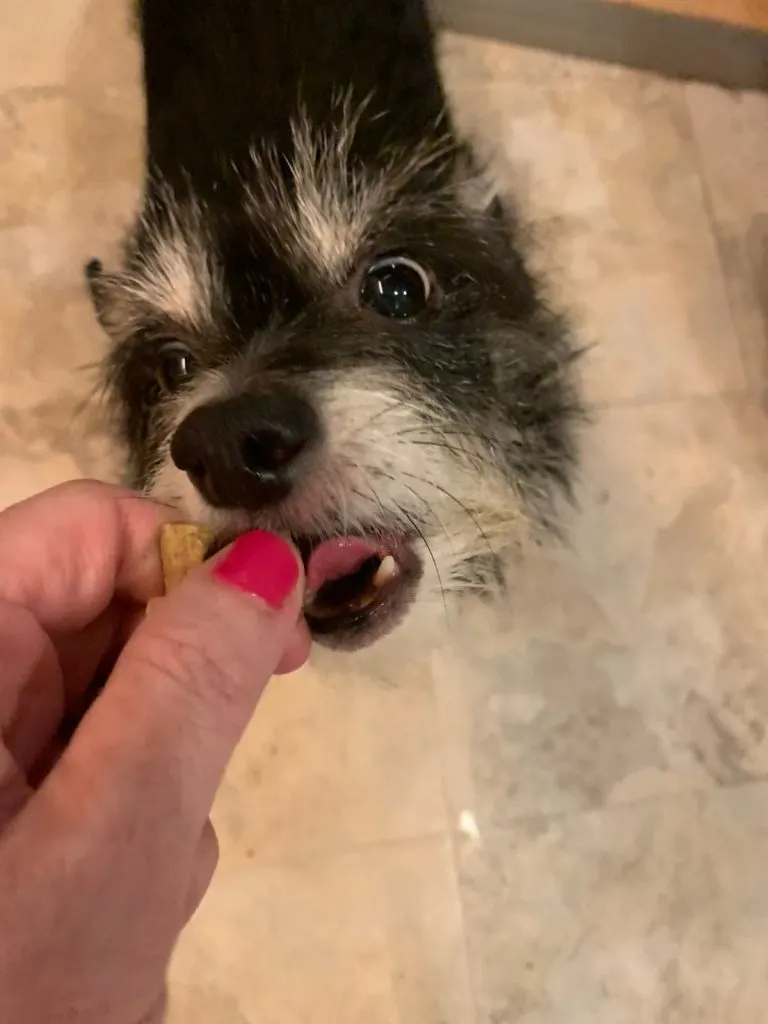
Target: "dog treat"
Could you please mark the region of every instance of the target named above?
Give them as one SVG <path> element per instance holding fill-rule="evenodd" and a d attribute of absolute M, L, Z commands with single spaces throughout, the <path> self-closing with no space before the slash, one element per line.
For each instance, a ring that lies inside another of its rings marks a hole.
<path fill-rule="evenodd" d="M 212 539 L 211 531 L 197 524 L 183 523 L 170 523 L 162 527 L 160 537 L 160 549 L 165 591 L 167 593 L 171 588 L 179 583 L 194 566 L 200 564 L 204 561 Z"/>

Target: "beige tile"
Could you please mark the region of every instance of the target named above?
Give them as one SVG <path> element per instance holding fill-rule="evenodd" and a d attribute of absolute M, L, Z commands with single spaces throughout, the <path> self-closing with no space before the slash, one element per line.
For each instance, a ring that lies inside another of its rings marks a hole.
<path fill-rule="evenodd" d="M 531 819 L 506 829 L 483 832 L 480 844 L 463 847 L 461 873 L 471 964 L 479 1003 L 478 1024 L 652 1024 L 737 1024 L 764 1019 L 768 992 L 768 903 L 764 881 L 768 842 L 768 786 L 764 783 L 736 790 L 683 796 L 553 820 Z"/>
<path fill-rule="evenodd" d="M 309 860 L 289 858 L 273 866 L 248 866 L 224 856 L 224 861 L 210 893 L 181 944 L 171 976 L 171 1024 L 293 1024 L 300 1021 L 339 1024 L 472 1024 L 473 1016 L 457 887 L 450 849 L 444 838 L 349 852 L 329 858 Z"/>
<path fill-rule="evenodd" d="M 726 283 L 750 384 L 755 390 L 764 391 L 768 374 L 768 171 L 768 96 L 761 94 L 739 94 L 701 85 L 689 85 L 687 94 L 718 239 Z"/>
<path fill-rule="evenodd" d="M 72 476 L 92 475 L 113 479 L 120 475 L 120 461 L 105 434 L 103 416 L 93 397 L 97 378 L 94 369 L 106 352 L 107 340 L 97 326 L 84 285 L 83 266 L 92 256 L 109 256 L 117 246 L 137 202 L 141 157 L 141 108 L 136 47 L 126 31 L 123 5 L 63 4 L 51 8 L 45 21 L 34 3 L 19 9 L 10 34 L 4 32 L 0 47 L 10 47 L 24 59 L 25 76 L 7 80 L 15 68 L 0 59 L 0 343 L 4 369 L 0 391 L 0 507 Z"/>
<path fill-rule="evenodd" d="M 96 366 L 106 353 L 107 340 L 96 323 L 84 285 L 83 266 L 86 259 L 118 237 L 117 229 L 132 198 L 123 188 L 69 195 L 49 208 L 45 225 L 31 224 L 0 230 L 0 352 L 7 354 L 0 389 L 0 456 L 5 470 L 0 477 L 0 507 L 70 476 L 95 475 L 112 479 L 119 474 L 120 461 L 107 438 L 96 390 Z"/>
<path fill-rule="evenodd" d="M 0 94 L 0 229 L 28 224 L 42 227 L 68 213 L 81 219 L 80 231 L 95 231 L 104 216 L 97 199 L 110 190 L 131 188 L 135 197 L 142 172 L 143 103 L 140 85 L 140 61 L 137 47 L 126 31 L 124 4 L 100 4 L 87 14 L 82 33 L 60 38 L 60 50 L 71 52 L 72 64 L 63 80 L 49 85 L 43 77 L 26 88 L 14 88 Z M 116 224 L 110 225 L 113 242 L 125 226 L 125 216 Z M 68 7 L 65 1 L 55 9 Z M 96 198 L 89 208 L 89 196 Z"/>
<path fill-rule="evenodd" d="M 102 192 L 107 189 L 137 183 L 140 179 L 141 151 L 141 123 L 138 110 L 131 104 L 115 110 L 89 103 L 83 104 L 56 90 L 30 93 L 14 92 L 0 98 L 0 229 L 25 224 L 45 224 L 90 191 Z"/>
<path fill-rule="evenodd" d="M 55 5 L 41 0 L 31 0 L 25 4 L 13 5 L 12 17 L 10 4 L 5 5 L 3 20 L 3 31 L 0 35 L 0 91 L 21 87 L 27 88 L 61 84 L 66 76 L 68 43 L 80 28 L 88 6 L 87 0 L 59 0 Z"/>
<path fill-rule="evenodd" d="M 82 393 L 63 377 L 58 388 L 50 378 L 45 386 L 51 395 L 19 408 L 7 404 L 0 409 L 0 509 L 45 489 L 74 478 L 88 477 L 116 481 L 120 480 L 121 472 L 99 407 L 85 404 Z"/>
<path fill-rule="evenodd" d="M 0 307 L 4 311 L 0 323 L 0 350 L 14 353 L 13 367 L 0 383 L 0 389 L 9 387 L 13 375 L 25 375 L 36 381 L 57 370 L 78 371 L 103 355 L 107 339 L 96 323 L 85 284 L 84 267 L 87 260 L 110 249 L 118 239 L 133 206 L 135 191 L 132 187 L 119 185 L 113 188 L 67 195 L 52 205 L 44 222 L 8 228 L 0 233 Z M 13 400 L 9 390 L 1 397 Z"/>
<path fill-rule="evenodd" d="M 15 89 L 31 89 L 64 85 L 96 62 L 113 75 L 120 66 L 120 55 L 134 45 L 127 30 L 131 16 L 131 0 L 119 0 L 113 3 L 101 3 L 96 0 L 27 0 L 22 4 L 12 4 L 6 0 L 2 18 L 3 30 L 0 34 L 0 93 Z"/>
<path fill-rule="evenodd" d="M 609 802 L 623 802 L 686 789 L 738 784 L 768 775 L 768 650 L 764 641 L 768 588 L 762 568 L 768 557 L 768 423 L 759 408 L 710 398 L 605 411 L 587 441 L 580 511 L 573 519 L 569 547 L 550 546 L 522 561 L 512 573 L 510 598 L 494 619 L 474 608 L 452 646 L 433 654 L 433 673 L 445 738 L 445 759 L 452 816 L 472 812 L 480 825 L 506 823 L 524 815 L 559 812 Z"/>
<path fill-rule="evenodd" d="M 529 245 L 534 264 L 547 272 L 556 301 L 571 314 L 582 342 L 595 346 L 584 364 L 590 398 L 599 404 L 718 393 L 744 384 L 744 374 L 710 225 L 682 85 L 634 72 L 481 41 L 448 37 L 445 62 L 459 121 L 494 154 L 502 189 L 517 201 L 530 225 Z"/>
<path fill-rule="evenodd" d="M 0 510 L 68 480 L 86 476 L 99 476 L 92 473 L 83 473 L 74 455 L 48 452 L 44 452 L 41 457 L 24 456 L 15 458 L 0 455 Z"/>
<path fill-rule="evenodd" d="M 445 830 L 446 824 L 436 708 L 428 672 L 399 679 L 396 685 L 382 685 L 363 671 L 335 676 L 309 669 L 273 682 L 231 767 L 217 803 L 214 823 L 231 848 L 231 856 L 260 861 L 312 851 L 345 849 L 349 844 L 427 835 Z"/>

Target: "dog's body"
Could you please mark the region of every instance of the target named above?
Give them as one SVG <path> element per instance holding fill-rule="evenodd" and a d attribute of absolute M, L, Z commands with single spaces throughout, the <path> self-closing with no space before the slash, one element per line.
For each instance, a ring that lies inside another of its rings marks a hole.
<path fill-rule="evenodd" d="M 221 543 L 256 524 L 291 534 L 305 555 L 310 592 L 306 615 L 316 636 L 342 648 L 363 645 L 390 629 L 418 591 L 460 586 L 471 577 L 466 567 L 518 540 L 522 523 L 547 522 L 554 492 L 568 488 L 575 457 L 574 432 L 580 409 L 572 374 L 573 350 L 561 322 L 544 307 L 497 200 L 480 188 L 467 150 L 454 137 L 435 60 L 431 30 L 420 0 L 144 0 L 141 13 L 147 107 L 147 171 L 144 203 L 118 272 L 107 274 L 94 262 L 89 274 L 98 316 L 113 340 L 106 377 L 128 453 L 132 482 L 217 530 Z"/>

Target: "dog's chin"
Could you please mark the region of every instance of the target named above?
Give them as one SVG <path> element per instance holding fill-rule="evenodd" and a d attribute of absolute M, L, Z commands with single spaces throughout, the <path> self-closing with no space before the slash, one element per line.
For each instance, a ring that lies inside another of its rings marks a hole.
<path fill-rule="evenodd" d="M 301 555 L 305 569 L 306 587 L 303 612 L 314 641 L 329 648 L 344 651 L 360 650 L 385 637 L 403 620 L 414 600 L 423 571 L 423 562 L 416 549 L 417 538 L 412 535 L 386 535 L 362 532 L 328 537 L 290 536 Z M 231 532 L 218 534 L 208 554 L 214 554 L 232 541 L 235 536 Z"/>

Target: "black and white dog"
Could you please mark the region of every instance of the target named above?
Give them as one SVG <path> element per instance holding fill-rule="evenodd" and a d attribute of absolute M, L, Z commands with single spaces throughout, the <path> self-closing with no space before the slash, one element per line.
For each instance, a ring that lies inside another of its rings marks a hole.
<path fill-rule="evenodd" d="M 97 314 L 112 341 L 106 365 L 107 392 L 128 452 L 131 482 L 215 530 L 220 546 L 256 524 L 291 535 L 304 556 L 307 572 L 306 618 L 316 638 L 338 648 L 362 647 L 392 629 L 418 594 L 476 585 L 478 571 L 532 525 L 549 523 L 556 492 L 568 489 L 575 460 L 575 433 L 580 411 L 571 340 L 560 319 L 547 308 L 517 246 L 514 227 L 481 181 L 468 149 L 454 137 L 423 0 L 145 0 L 140 9 L 147 110 L 145 192 L 141 211 L 125 245 L 122 267 L 109 273 L 95 260 L 87 269 Z"/>

